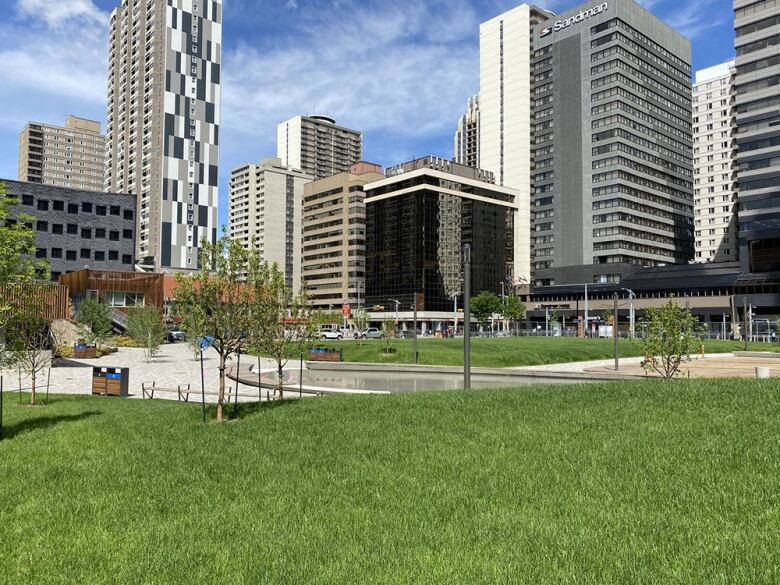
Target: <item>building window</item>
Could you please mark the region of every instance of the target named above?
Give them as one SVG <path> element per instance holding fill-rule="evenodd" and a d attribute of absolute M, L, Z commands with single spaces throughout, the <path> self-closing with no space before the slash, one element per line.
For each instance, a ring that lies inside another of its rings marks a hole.
<path fill-rule="evenodd" d="M 78 214 L 79 210 L 78 205 L 76 204 L 70 204 L 69 202 L 68 206 L 67 211 L 70 214 Z"/>
<path fill-rule="evenodd" d="M 99 205 L 97 206 L 96 207 L 96 214 L 99 216 L 106 216 L 107 212 L 107 208 L 105 206 Z"/>
<path fill-rule="evenodd" d="M 22 203 L 23 205 L 32 206 L 34 205 L 34 199 L 32 196 L 28 195 L 23 195 L 22 198 Z"/>
<path fill-rule="evenodd" d="M 48 230 L 48 223 L 45 221 L 37 221 L 36 226 L 36 231 L 41 232 L 47 232 Z"/>
<path fill-rule="evenodd" d="M 132 292 L 108 291 L 106 294 L 106 303 L 112 307 L 125 307 L 144 306 L 144 293 Z"/>
<path fill-rule="evenodd" d="M 103 251 L 95 251 L 94 256 L 94 260 L 97 261 L 105 261 L 105 252 Z"/>
<path fill-rule="evenodd" d="M 52 233 L 55 234 L 59 234 L 59 235 L 63 234 L 63 228 L 64 228 L 63 224 L 52 224 Z"/>
<path fill-rule="evenodd" d="M 81 231 L 81 237 L 84 239 L 91 239 L 92 237 L 92 230 L 89 228 L 82 228 Z"/>
<path fill-rule="evenodd" d="M 133 211 L 131 210 L 124 210 L 123 214 L 123 218 L 126 220 L 132 220 L 133 218 Z"/>
<path fill-rule="evenodd" d="M 55 200 L 54 202 L 53 200 L 53 210 L 56 211 L 64 211 L 64 202 L 59 200 Z"/>
<path fill-rule="evenodd" d="M 110 214 L 114 216 L 119 216 L 120 214 L 120 207 L 118 206 L 113 205 L 111 206 L 110 207 Z"/>
<path fill-rule="evenodd" d="M 131 239 L 133 238 L 133 234 L 131 229 L 124 229 L 123 232 L 123 239 Z"/>
<path fill-rule="evenodd" d="M 82 212 L 87 213 L 91 213 L 92 211 L 92 203 L 87 202 L 83 202 L 81 206 Z"/>
<path fill-rule="evenodd" d="M 77 259 L 77 252 L 75 251 L 70 250 L 66 251 L 66 260 L 72 261 L 76 261 Z"/>
<path fill-rule="evenodd" d="M 109 233 L 109 240 L 112 241 L 119 241 L 119 231 L 111 230 Z"/>
<path fill-rule="evenodd" d="M 63 252 L 61 248 L 52 248 L 51 251 L 51 257 L 54 258 L 62 258 L 62 252 Z"/>
<path fill-rule="evenodd" d="M 108 257 L 110 261 L 117 261 L 118 259 L 118 252 L 114 250 L 110 250 L 108 254 Z"/>
<path fill-rule="evenodd" d="M 106 237 L 106 229 L 104 228 L 95 228 L 95 238 L 98 239 L 105 239 Z"/>
<path fill-rule="evenodd" d="M 36 258 L 41 259 L 46 259 L 47 257 L 47 250 L 44 248 L 40 248 L 36 249 L 36 255 L 35 253 Z"/>
<path fill-rule="evenodd" d="M 49 205 L 48 201 L 44 200 L 39 200 L 37 203 L 37 210 L 42 211 L 48 211 L 49 207 Z"/>
<path fill-rule="evenodd" d="M 72 235 L 76 235 L 78 232 L 78 226 L 75 224 L 67 224 L 67 234 Z"/>
<path fill-rule="evenodd" d="M 81 249 L 80 252 L 80 258 L 83 259 L 90 259 L 91 257 L 91 251 L 88 249 Z"/>
<path fill-rule="evenodd" d="M 132 256 L 130 255 L 125 255 L 122 255 L 122 263 L 127 265 L 132 264 Z"/>

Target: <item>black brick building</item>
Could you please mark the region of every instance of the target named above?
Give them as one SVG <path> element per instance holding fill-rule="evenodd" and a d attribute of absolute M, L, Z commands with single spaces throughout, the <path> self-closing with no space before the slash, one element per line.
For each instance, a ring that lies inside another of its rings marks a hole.
<path fill-rule="evenodd" d="M 88 191 L 0 179 L 6 186 L 7 193 L 20 201 L 11 210 L 11 222 L 18 213 L 34 216 L 33 227 L 37 233 L 36 242 L 38 258 L 47 258 L 51 265 L 51 277 L 56 281 L 60 274 L 80 270 L 86 267 L 103 270 L 132 270 L 134 263 L 136 224 L 136 199 L 134 195 Z"/>

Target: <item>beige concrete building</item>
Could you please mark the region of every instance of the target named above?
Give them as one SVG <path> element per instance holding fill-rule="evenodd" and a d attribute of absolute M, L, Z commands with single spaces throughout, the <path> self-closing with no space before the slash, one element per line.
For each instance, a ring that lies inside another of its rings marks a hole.
<path fill-rule="evenodd" d="M 248 164 L 235 168 L 231 173 L 229 196 L 229 237 L 240 241 L 247 249 L 253 246 L 258 248 L 264 260 L 271 263 L 276 263 L 285 274 L 287 285 L 299 291 L 301 283 L 301 251 L 302 203 L 305 185 L 311 182 L 312 177 L 304 172 L 285 166 L 279 158 L 267 157 L 258 164 Z"/>
<path fill-rule="evenodd" d="M 480 122 L 479 95 L 475 95 L 468 99 L 466 113 L 459 120 L 454 139 L 454 154 L 453 159 L 455 162 L 476 168 L 480 168 L 480 141 L 479 143 Z"/>
<path fill-rule="evenodd" d="M 309 183 L 304 187 L 302 249 L 303 278 L 307 289 L 311 305 L 320 308 L 338 307 L 345 302 L 356 308 L 365 304 L 365 196 L 363 185 L 384 178 L 379 165 L 363 162 L 351 166 L 349 172 L 344 172 Z"/>
<path fill-rule="evenodd" d="M 30 122 L 20 131 L 18 177 L 20 181 L 95 191 L 101 191 L 103 187 L 103 176 L 105 161 L 105 137 L 101 132 L 101 123 L 71 115 L 67 117 L 64 127 L 37 122 Z"/>
<path fill-rule="evenodd" d="M 134 193 L 138 198 L 137 258 L 140 264 L 151 269 L 173 272 L 198 269 L 200 241 L 216 242 L 218 226 L 218 185 L 222 10 L 222 0 L 122 0 L 110 16 L 107 98 L 107 141 L 104 191 Z"/>
<path fill-rule="evenodd" d="M 735 68 L 733 60 L 696 72 L 696 82 L 693 87 L 694 171 L 695 262 L 732 262 L 739 259 L 738 224 L 736 147 Z"/>
<path fill-rule="evenodd" d="M 362 159 L 362 135 L 358 131 L 336 125 L 335 119 L 321 115 L 298 116 L 277 125 L 277 157 L 281 159 L 282 164 L 301 169 L 315 178 L 319 179 L 349 170 L 352 164 L 356 163 Z"/>

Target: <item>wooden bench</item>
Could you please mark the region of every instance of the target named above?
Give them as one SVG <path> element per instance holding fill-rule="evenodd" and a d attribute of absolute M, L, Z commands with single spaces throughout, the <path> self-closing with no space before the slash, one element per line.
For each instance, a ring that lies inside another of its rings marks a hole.
<path fill-rule="evenodd" d="M 142 382 L 142 398 L 147 398 L 154 399 L 154 393 L 156 392 L 179 393 L 179 387 L 168 387 L 156 386 L 156 382 Z"/>
<path fill-rule="evenodd" d="M 180 401 L 188 402 L 190 394 L 194 394 L 197 396 L 205 395 L 212 396 L 219 396 L 219 392 L 211 391 L 203 391 L 199 389 L 194 389 L 188 384 L 186 385 L 179 385 L 177 390 L 179 402 Z M 231 396 L 235 397 L 233 401 L 237 400 L 237 394 L 234 394 L 232 386 L 227 386 L 225 390 L 225 394 L 227 398 L 227 404 L 230 404 Z"/>

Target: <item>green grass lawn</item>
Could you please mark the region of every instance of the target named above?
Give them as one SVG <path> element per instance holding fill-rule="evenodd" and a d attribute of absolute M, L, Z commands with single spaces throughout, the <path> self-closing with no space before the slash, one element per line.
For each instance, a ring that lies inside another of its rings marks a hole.
<path fill-rule="evenodd" d="M 519 337 L 515 338 L 472 338 L 472 367 L 512 367 L 606 359 L 613 358 L 614 341 L 610 339 L 593 339 L 538 337 Z M 320 343 L 324 346 L 341 348 L 346 362 L 398 363 L 412 363 L 412 339 L 399 339 L 392 342 L 396 352 L 389 354 L 383 353 L 384 342 L 377 340 L 356 341 L 352 340 L 338 342 L 326 340 Z M 431 365 L 463 365 L 463 339 L 422 339 L 418 340 L 419 363 Z M 709 353 L 726 353 L 744 349 L 744 343 L 732 341 L 706 341 L 704 350 Z M 621 357 L 641 356 L 639 346 L 634 342 L 622 339 L 619 345 Z M 780 344 L 763 344 L 755 343 L 750 345 L 750 349 L 758 351 L 780 351 Z"/>
<path fill-rule="evenodd" d="M 538 387 L 503 391 L 447 392 L 378 396 L 311 398 L 259 409 L 247 404 L 240 421 L 202 425 L 198 406 L 170 402 L 55 396 L 48 407 L 22 407 L 6 395 L 6 440 L 0 443 L 0 583 L 365 583 L 574 583 L 777 584 L 780 578 L 780 385 L 775 381 L 655 381 L 570 387 Z"/>

